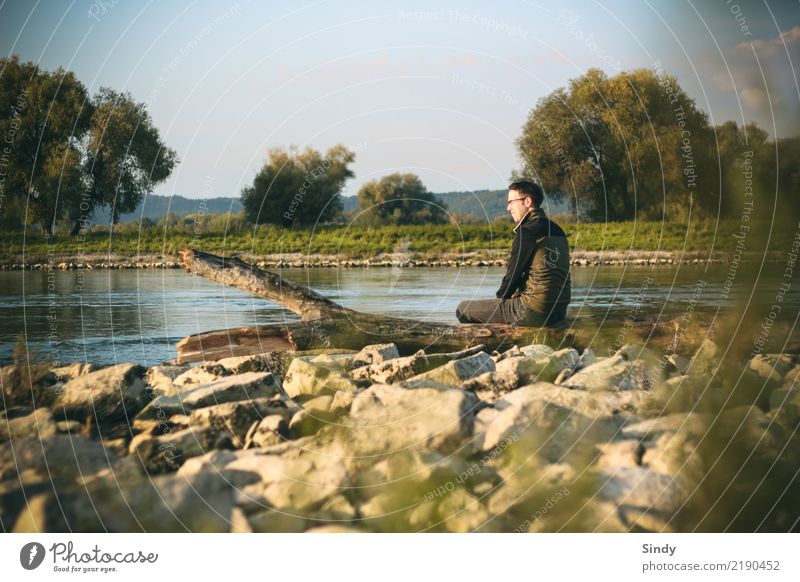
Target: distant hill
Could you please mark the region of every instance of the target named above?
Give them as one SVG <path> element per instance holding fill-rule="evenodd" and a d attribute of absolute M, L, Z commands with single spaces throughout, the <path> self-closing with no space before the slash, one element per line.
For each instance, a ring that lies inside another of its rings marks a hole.
<path fill-rule="evenodd" d="M 134 212 L 121 215 L 120 222 L 126 222 L 137 220 L 142 216 L 158 222 L 168 211 L 177 216 L 184 216 L 202 211 L 208 214 L 220 214 L 231 211 L 235 214 L 242 210 L 243 206 L 239 198 L 227 197 L 192 199 L 181 196 L 171 196 L 149 195 Z M 482 221 L 491 221 L 498 217 L 507 216 L 506 207 L 507 190 L 481 190 L 474 191 L 434 193 L 434 196 L 445 204 L 451 213 L 475 216 Z M 105 224 L 110 221 L 110 213 L 107 209 L 95 210 L 94 223 Z M 357 208 L 357 196 L 343 197 L 343 208 L 346 213 Z M 551 206 L 549 214 L 563 213 L 567 211 L 567 202 Z"/>
<path fill-rule="evenodd" d="M 177 216 L 184 216 L 201 212 L 208 214 L 221 214 L 230 211 L 237 213 L 242 210 L 243 206 L 239 198 L 223 197 L 200 199 L 192 199 L 181 196 L 170 196 L 148 195 L 134 212 L 121 215 L 120 222 L 126 222 L 138 219 L 143 216 L 156 221 L 160 220 L 168 211 Z M 110 211 L 106 209 L 99 209 L 94 212 L 94 223 L 105 224 L 110 222 Z"/>

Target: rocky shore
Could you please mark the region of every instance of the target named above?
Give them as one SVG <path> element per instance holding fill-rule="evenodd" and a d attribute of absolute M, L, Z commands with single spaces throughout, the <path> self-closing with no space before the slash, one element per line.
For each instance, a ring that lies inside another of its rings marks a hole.
<path fill-rule="evenodd" d="M 458 353 L 401 355 L 393 344 L 370 345 L 359 351 L 276 352 L 210 361 L 192 367 L 168 362 L 148 369 L 130 363 L 101 368 L 83 363 L 26 375 L 13 366 L 0 369 L 4 408 L 0 422 L 0 514 L 4 531 L 191 531 L 226 532 L 379 531 L 682 531 L 681 511 L 710 471 L 703 447 L 718 440 L 726 427 L 737 428 L 737 445 L 765 464 L 798 463 L 797 431 L 800 408 L 797 355 L 759 355 L 747 363 L 742 380 L 762 387 L 757 403 L 712 377 L 721 347 L 706 339 L 694 355 L 660 354 L 633 344 L 607 354 L 537 345 L 517 346 L 489 354 L 481 345 Z M 700 404 L 708 397 L 721 404 L 714 414 Z M 795 518 L 775 513 L 772 528 Z"/>
<path fill-rule="evenodd" d="M 488 251 L 465 253 L 444 253 L 435 256 L 411 257 L 401 255 L 383 254 L 370 258 L 355 258 L 332 255 L 289 253 L 267 256 L 233 253 L 237 256 L 262 268 L 318 268 L 421 267 L 470 267 L 505 266 L 508 252 Z M 174 257 L 166 255 L 142 255 L 133 257 L 102 254 L 83 255 L 55 255 L 24 262 L 17 260 L 0 262 L 0 270 L 83 270 L 106 269 L 179 269 L 180 265 Z M 571 253 L 571 265 L 576 266 L 624 265 L 658 265 L 667 266 L 695 264 L 699 265 L 725 263 L 730 260 L 727 254 L 717 252 L 710 254 L 704 251 L 680 252 L 658 251 L 632 251 L 575 251 Z M 767 260 L 781 261 L 781 253 L 769 253 Z M 750 259 L 761 261 L 762 255 L 753 255 Z"/>

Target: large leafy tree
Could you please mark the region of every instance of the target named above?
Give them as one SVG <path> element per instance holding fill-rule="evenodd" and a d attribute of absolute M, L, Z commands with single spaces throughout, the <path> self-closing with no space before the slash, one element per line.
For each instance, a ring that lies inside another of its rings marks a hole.
<path fill-rule="evenodd" d="M 145 193 L 151 192 L 157 184 L 167 179 L 177 161 L 175 152 L 165 147 L 144 105 L 134 101 L 130 95 L 103 88 L 95 98 L 90 127 L 87 136 L 87 146 L 86 175 L 90 177 L 92 197 L 98 205 L 110 207 L 113 223 L 117 222 L 120 214 L 134 211 Z"/>
<path fill-rule="evenodd" d="M 68 221 L 76 232 L 97 207 L 110 207 L 115 220 L 123 212 L 133 211 L 144 195 L 168 177 L 177 161 L 175 152 L 164 146 L 143 105 L 135 103 L 130 95 L 102 88 L 93 99 L 75 75 L 60 68 L 51 72 L 41 70 L 35 64 L 22 62 L 15 56 L 0 60 L 0 153 L 2 157 L 2 203 L 0 207 L 0 221 L 9 228 L 32 223 L 40 224 L 45 234 L 51 234 L 58 221 Z"/>
<path fill-rule="evenodd" d="M 269 150 L 269 158 L 256 176 L 252 185 L 243 189 L 241 196 L 247 219 L 255 224 L 264 223 L 280 225 L 287 227 L 308 225 L 333 220 L 342 210 L 341 191 L 347 181 L 354 176 L 350 168 L 355 159 L 355 154 L 340 144 L 331 148 L 324 154 L 309 147 L 304 150 L 275 148 Z"/>
<path fill-rule="evenodd" d="M 361 221 L 370 224 L 406 225 L 411 224 L 443 224 L 448 222 L 448 216 L 444 204 L 429 193 L 419 177 L 412 173 L 394 173 L 366 183 L 360 189 L 358 195 L 358 203 L 361 214 Z"/>
<path fill-rule="evenodd" d="M 550 196 L 568 196 L 574 208 L 596 220 L 626 220 L 637 216 L 649 218 L 674 217 L 685 212 L 691 204 L 708 213 L 713 207 L 713 184 L 699 168 L 709 169 L 712 135 L 706 116 L 685 93 L 675 77 L 644 69 L 621 73 L 610 78 L 598 69 L 590 69 L 585 75 L 571 81 L 568 87 L 559 89 L 542 99 L 530 113 L 517 144 L 523 165 L 517 176 L 527 176 L 538 179 Z"/>

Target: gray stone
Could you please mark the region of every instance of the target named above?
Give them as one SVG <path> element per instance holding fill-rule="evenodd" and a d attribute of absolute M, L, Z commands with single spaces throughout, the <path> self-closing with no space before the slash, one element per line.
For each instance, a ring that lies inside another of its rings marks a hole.
<path fill-rule="evenodd" d="M 77 377 L 64 384 L 54 409 L 65 414 L 69 418 L 83 421 L 90 416 L 96 417 L 101 423 L 124 418 L 132 418 L 145 404 L 147 386 L 143 380 L 144 368 L 133 364 L 120 364 Z"/>
<path fill-rule="evenodd" d="M 647 367 L 643 360 L 630 361 L 622 354 L 615 355 L 601 360 L 577 372 L 563 381 L 563 385 L 589 390 L 650 390 L 660 378 L 656 377 Z"/>
<path fill-rule="evenodd" d="M 279 393 L 279 386 L 272 374 L 264 372 L 248 372 L 248 373 L 225 377 L 210 383 L 202 385 L 170 397 L 160 396 L 153 400 L 138 417 L 144 419 L 163 418 L 176 414 L 180 414 L 200 408 L 229 402 L 244 401 L 275 396 Z"/>
<path fill-rule="evenodd" d="M 15 418 L 5 421 L 0 421 L 0 442 L 22 438 L 43 439 L 55 435 L 57 431 L 57 427 L 53 420 L 52 414 L 49 409 L 43 408 L 39 408 L 27 416 Z"/>
<path fill-rule="evenodd" d="M 158 395 L 169 396 L 173 396 L 182 390 L 183 386 L 176 386 L 174 383 L 175 379 L 179 377 L 189 369 L 189 365 L 160 365 L 149 368 L 145 376 L 145 381 L 154 393 Z"/>
<path fill-rule="evenodd" d="M 478 375 L 487 372 L 491 372 L 495 370 L 495 364 L 489 355 L 484 352 L 481 352 L 462 359 L 453 360 L 445 364 L 427 372 L 412 377 L 406 380 L 411 385 L 420 383 L 425 380 L 432 380 L 440 383 L 444 385 L 459 386 L 465 381 Z"/>
<path fill-rule="evenodd" d="M 553 354 L 554 350 L 550 346 L 542 344 L 533 344 L 523 347 L 520 351 L 527 357 L 531 359 L 536 360 L 547 358 Z"/>
<path fill-rule="evenodd" d="M 400 354 L 395 344 L 390 343 L 384 344 L 376 344 L 365 346 L 359 353 L 354 356 L 353 363 L 354 368 L 383 362 L 389 360 L 399 358 Z"/>
<path fill-rule="evenodd" d="M 253 424 L 258 422 L 266 416 L 279 415 L 288 420 L 293 411 L 286 407 L 283 402 L 274 398 L 258 398 L 251 401 L 246 400 L 226 403 L 196 409 L 189 415 L 188 424 L 195 426 L 204 426 L 214 429 L 230 436 L 233 446 L 240 448 L 244 446 L 246 435 Z"/>
<path fill-rule="evenodd" d="M 471 433 L 475 411 L 479 403 L 477 398 L 470 393 L 456 389 L 413 388 L 408 389 L 393 385 L 380 385 L 375 385 L 356 396 L 351 407 L 349 426 L 344 439 L 353 450 L 363 454 L 384 454 L 408 448 L 419 448 L 438 451 L 453 451 L 460 445 L 461 441 Z"/>
<path fill-rule="evenodd" d="M 157 435 L 140 434 L 134 437 L 129 446 L 129 453 L 140 460 L 148 473 L 163 473 L 177 470 L 187 459 L 205 454 L 213 448 L 219 437 L 219 432 L 206 427 L 191 427 L 180 431 Z"/>
<path fill-rule="evenodd" d="M 561 463 L 568 457 L 580 454 L 589 455 L 585 448 L 594 443 L 610 441 L 619 431 L 624 420 L 611 415 L 604 403 L 586 393 L 582 394 L 545 383 L 540 383 L 521 388 L 508 394 L 496 404 L 496 408 L 481 411 L 476 418 L 474 445 L 482 451 L 503 451 L 519 441 L 522 447 L 550 463 Z"/>
<path fill-rule="evenodd" d="M 339 391 L 352 392 L 358 387 L 348 378 L 331 368 L 308 361 L 302 358 L 295 358 L 287 371 L 283 384 L 283 390 L 290 398 L 305 397 L 313 397 L 323 395 L 332 395 Z"/>
<path fill-rule="evenodd" d="M 430 368 L 427 357 L 421 349 L 415 355 L 384 361 L 359 368 L 353 371 L 352 376 L 358 380 L 368 380 L 375 383 L 393 383 L 410 378 L 426 371 Z"/>
<path fill-rule="evenodd" d="M 289 429 L 286 419 L 283 415 L 278 414 L 274 414 L 265 417 L 259 421 L 254 422 L 246 436 L 244 448 L 261 447 L 265 447 L 279 444 L 285 441 L 288 435 Z"/>

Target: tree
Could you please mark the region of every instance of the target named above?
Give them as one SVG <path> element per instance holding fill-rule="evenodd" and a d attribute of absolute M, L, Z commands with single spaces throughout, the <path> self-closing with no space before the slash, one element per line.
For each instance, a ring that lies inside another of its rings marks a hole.
<path fill-rule="evenodd" d="M 97 207 L 110 206 L 115 220 L 122 212 L 134 210 L 145 194 L 168 177 L 177 161 L 175 152 L 164 146 L 143 105 L 135 103 L 129 95 L 102 88 L 93 100 L 75 75 L 60 68 L 52 72 L 41 70 L 34 63 L 22 63 L 16 55 L 8 59 L 0 59 L 0 135 L 4 136 L 0 151 L 3 174 L 0 216 L 4 224 L 40 224 L 46 235 L 52 234 L 55 224 L 62 219 L 71 220 L 75 233 Z"/>
<path fill-rule="evenodd" d="M 355 161 L 355 154 L 340 144 L 331 148 L 323 155 L 310 147 L 303 150 L 274 148 L 269 151 L 269 158 L 256 176 L 252 185 L 243 189 L 241 196 L 247 219 L 256 224 L 266 223 L 291 227 L 295 225 L 301 226 L 330 221 L 342 211 L 341 191 L 345 183 L 354 176 L 349 166 Z"/>
<path fill-rule="evenodd" d="M 601 70 L 591 69 L 585 75 L 571 81 L 568 88 L 561 88 L 542 99 L 530 113 L 517 144 L 523 165 L 517 177 L 529 176 L 539 181 L 548 194 L 555 197 L 568 196 L 573 210 L 579 210 L 594 219 L 625 220 L 637 217 L 658 218 L 682 213 L 692 204 L 697 204 L 706 212 L 710 211 L 712 183 L 697 168 L 708 168 L 711 134 L 706 117 L 680 87 L 675 77 L 643 69 L 627 72 L 608 78 Z"/>
<path fill-rule="evenodd" d="M 157 184 L 166 180 L 177 162 L 176 154 L 162 143 L 144 104 L 136 103 L 130 95 L 102 87 L 93 102 L 94 108 L 87 137 L 86 175 L 91 179 L 91 198 L 99 206 L 107 206 L 111 208 L 112 223 L 117 224 L 120 214 L 133 212 L 141 201 L 144 194 L 151 192 Z"/>
<path fill-rule="evenodd" d="M 399 225 L 420 224 L 446 224 L 449 220 L 445 206 L 427 191 L 418 176 L 412 173 L 394 173 L 366 183 L 360 189 L 358 195 L 358 204 L 362 214 L 361 221 L 367 223 Z"/>

